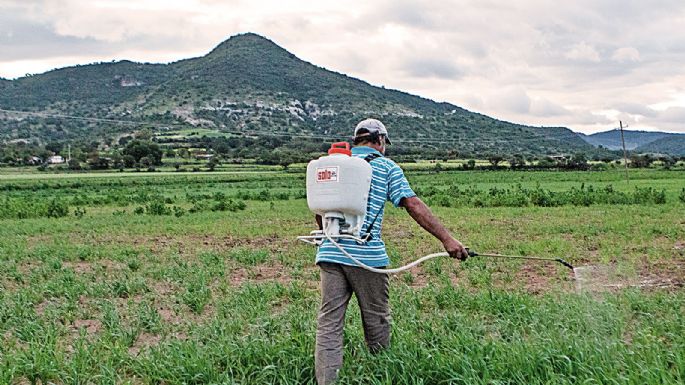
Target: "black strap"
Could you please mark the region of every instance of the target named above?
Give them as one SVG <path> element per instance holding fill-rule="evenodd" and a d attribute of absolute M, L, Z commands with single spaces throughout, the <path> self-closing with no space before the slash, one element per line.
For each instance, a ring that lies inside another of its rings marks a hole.
<path fill-rule="evenodd" d="M 368 155 L 364 158 L 365 161 L 369 163 L 373 160 L 383 156 L 384 155 L 382 155 L 378 153 L 372 153 Z"/>
<path fill-rule="evenodd" d="M 368 227 L 364 238 L 368 238 L 371 233 L 371 231 L 382 210 L 383 209 L 380 209 L 369 226 Z M 365 161 L 369 163 L 373 160 L 383 156 L 384 155 L 382 155 L 378 153 L 371 153 L 364 158 Z"/>

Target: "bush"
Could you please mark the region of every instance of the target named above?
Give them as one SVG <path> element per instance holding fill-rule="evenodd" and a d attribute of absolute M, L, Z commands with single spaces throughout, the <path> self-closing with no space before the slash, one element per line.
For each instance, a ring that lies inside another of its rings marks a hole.
<path fill-rule="evenodd" d="M 67 216 L 69 212 L 69 206 L 61 200 L 53 199 L 48 203 L 46 216 L 53 218 L 59 218 Z"/>
<path fill-rule="evenodd" d="M 149 215 L 171 215 L 172 212 L 171 208 L 167 207 L 164 202 L 160 201 L 153 201 L 148 204 L 145 209 L 145 213 Z"/>

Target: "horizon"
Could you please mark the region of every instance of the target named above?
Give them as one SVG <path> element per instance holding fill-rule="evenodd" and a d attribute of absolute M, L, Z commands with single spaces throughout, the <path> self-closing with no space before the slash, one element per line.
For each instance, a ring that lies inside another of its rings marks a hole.
<path fill-rule="evenodd" d="M 164 64 L 204 55 L 229 36 L 248 32 L 263 36 L 309 63 L 359 79 L 372 85 L 397 90 L 440 102 L 445 102 L 504 121 L 532 126 L 566 127 L 575 132 L 588 134 L 616 129 L 620 119 L 633 130 L 685 133 L 685 72 L 679 64 L 685 59 L 685 33 L 670 33 L 666 39 L 659 33 L 677 24 L 679 16 L 685 16 L 685 4 L 665 0 L 663 6 L 593 2 L 547 7 L 530 1 L 511 6 L 485 7 L 471 1 L 445 1 L 425 6 L 411 1 L 359 4 L 356 8 L 325 1 L 305 8 L 286 3 L 232 4 L 228 15 L 225 6 L 204 0 L 185 2 L 131 1 L 110 2 L 69 0 L 58 6 L 53 1 L 33 2 L 7 0 L 0 5 L 5 23 L 0 28 L 0 76 L 13 81 L 27 73 L 39 74 L 66 67 L 122 60 Z M 456 5 L 463 9 L 462 16 L 447 14 Z M 474 24 L 472 19 L 493 21 Z M 632 26 L 639 25 L 642 33 L 636 33 Z"/>

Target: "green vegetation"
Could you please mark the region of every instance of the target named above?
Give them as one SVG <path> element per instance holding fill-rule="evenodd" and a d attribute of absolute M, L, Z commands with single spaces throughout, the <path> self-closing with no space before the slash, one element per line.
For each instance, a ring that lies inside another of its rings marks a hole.
<path fill-rule="evenodd" d="M 292 150 L 300 154 L 321 150 L 323 143 L 336 139 L 348 139 L 357 122 L 369 116 L 381 118 L 389 128 L 396 143 L 395 154 L 404 156 L 417 155 L 439 158 L 474 157 L 490 152 L 528 157 L 582 152 L 591 155 L 613 156 L 610 152 L 595 149 L 576 134 L 565 128 L 555 127 L 542 128 L 520 125 L 498 120 L 446 103 L 439 103 L 403 92 L 372 86 L 366 82 L 324 69 L 303 61 L 267 39 L 254 34 L 243 34 L 226 40 L 205 56 L 164 65 L 134 63 L 127 61 L 70 67 L 6 82 L 0 96 L 0 109 L 16 112 L 0 112 L 0 140 L 10 145 L 22 139 L 26 146 L 40 146 L 52 142 L 73 144 L 87 154 L 99 148 L 123 147 L 119 139 L 128 134 L 144 131 L 155 132 L 154 140 L 166 147 L 181 148 L 201 140 L 226 138 L 243 139 L 238 149 L 262 157 L 273 148 Z M 3 157 L 16 158 L 17 151 L 8 151 Z M 262 143 L 271 141 L 280 142 L 273 146 Z"/>
<path fill-rule="evenodd" d="M 314 248 L 295 241 L 296 236 L 308 233 L 314 225 L 304 198 L 304 175 L 300 172 L 262 172 L 246 166 L 246 172 L 53 174 L 3 175 L 0 183 L 0 319 L 0 383 L 245 384 L 313 384 L 314 336 L 318 303 L 318 269 L 312 264 Z M 613 383 L 630 384 L 677 384 L 685 381 L 684 251 L 685 171 L 633 169 L 626 184 L 622 170 L 600 172 L 455 171 L 420 168 L 408 174 L 411 183 L 461 241 L 478 251 L 565 258 L 576 266 L 598 264 L 612 266 L 616 272 L 601 290 L 576 293 L 570 271 L 550 263 L 472 258 L 463 263 L 445 259 L 433 260 L 410 272 L 390 279 L 394 327 L 391 349 L 374 356 L 366 352 L 358 309 L 354 300 L 347 316 L 345 363 L 341 376 L 342 384 L 510 383 L 541 384 Z M 402 211 L 388 207 L 383 231 L 394 266 L 441 249 L 438 243 L 422 230 Z M 539 207 L 532 198 L 541 192 L 555 199 L 581 195 L 581 202 Z M 512 194 L 531 200 L 522 205 L 498 204 Z M 472 194 L 492 201 L 479 207 L 464 197 Z M 596 197 L 587 207 L 582 200 L 587 196 Z M 447 196 L 449 208 L 437 204 Z"/>
<path fill-rule="evenodd" d="M 492 187 L 488 191 L 471 188 L 461 189 L 458 184 L 454 184 L 445 189 L 434 188 L 416 191 L 421 196 L 427 198 L 429 202 L 448 207 L 472 206 L 477 207 L 519 207 L 534 206 L 551 207 L 568 205 L 581 206 L 589 206 L 595 204 L 666 204 L 665 190 L 659 191 L 650 187 L 642 188 L 638 187 L 631 193 L 616 191 L 611 184 L 596 190 L 592 185 L 586 188 L 584 184 L 579 188 L 573 187 L 569 190 L 558 192 L 544 189 L 539 186 L 533 189 L 527 189 L 518 184 L 513 189 Z"/>

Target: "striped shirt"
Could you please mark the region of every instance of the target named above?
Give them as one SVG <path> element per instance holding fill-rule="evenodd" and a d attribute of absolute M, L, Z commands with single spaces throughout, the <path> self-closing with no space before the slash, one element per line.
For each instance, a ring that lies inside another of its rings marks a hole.
<path fill-rule="evenodd" d="M 342 239 L 337 242 L 351 255 L 368 266 L 375 267 L 389 266 L 389 260 L 384 243 L 381 239 L 381 227 L 385 202 L 390 201 L 398 208 L 402 199 L 412 197 L 416 195 L 411 188 L 401 168 L 391 160 L 381 156 L 371 161 L 372 173 L 372 179 L 365 220 L 361 232 L 362 236 L 366 234 L 367 230 L 376 217 L 371 230 L 372 237 L 365 244 L 359 244 L 353 240 Z M 324 240 L 318 249 L 316 256 L 316 263 L 323 262 L 330 262 L 353 266 L 358 265 L 327 240 Z M 352 149 L 352 156 L 364 158 L 371 154 L 382 155 L 377 150 L 366 146 L 359 146 Z"/>

